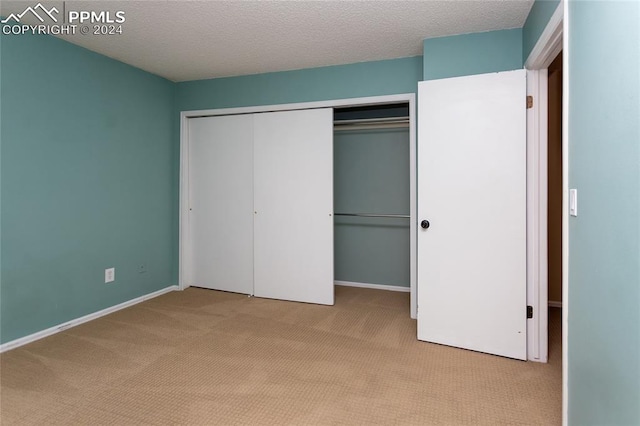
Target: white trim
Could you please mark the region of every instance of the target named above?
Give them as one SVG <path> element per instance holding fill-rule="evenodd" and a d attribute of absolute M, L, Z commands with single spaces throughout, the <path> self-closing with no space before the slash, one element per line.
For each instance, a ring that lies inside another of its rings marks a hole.
<path fill-rule="evenodd" d="M 568 2 L 565 2 L 563 9 L 563 79 L 562 132 L 563 182 L 562 245 L 562 297 L 563 301 L 562 320 L 562 420 L 564 426 L 568 426 L 568 402 L 569 398 L 568 383 L 568 356 L 569 350 L 568 339 L 569 327 L 568 323 L 569 301 L 569 217 L 569 201 L 568 197 L 569 183 L 569 99 L 570 88 L 569 71 L 570 66 L 569 55 L 569 42 L 570 20 Z"/>
<path fill-rule="evenodd" d="M 410 154 L 410 292 L 410 315 L 414 320 L 417 316 L 417 270 L 417 254 L 416 243 L 417 222 L 416 181 L 417 176 L 416 167 L 416 93 L 403 94 L 332 100 L 274 105 L 186 111 L 181 111 L 180 168 L 179 256 L 179 286 L 181 290 L 187 288 L 189 282 L 184 265 L 190 258 L 188 251 L 188 215 L 189 202 L 188 193 L 189 184 L 188 179 L 188 119 L 198 117 L 241 114 L 322 108 L 349 107 L 409 102 Z"/>
<path fill-rule="evenodd" d="M 189 213 L 188 215 L 189 201 L 188 191 L 189 185 L 188 177 L 189 163 L 189 158 L 188 143 L 184 142 L 189 140 L 188 126 L 187 118 L 184 112 L 181 113 L 180 128 L 180 169 L 179 174 L 180 178 L 179 189 L 179 254 L 178 277 L 178 285 L 181 291 L 189 287 L 186 283 L 188 280 L 185 276 L 187 270 L 184 265 L 184 261 L 190 257 L 187 249 L 189 246 L 186 242 L 189 226 Z"/>
<path fill-rule="evenodd" d="M 527 304 L 533 307 L 533 318 L 527 322 L 527 360 L 546 363 L 548 359 L 548 313 L 547 308 L 548 288 L 547 217 L 548 192 L 547 187 L 548 173 L 547 175 L 548 83 L 547 70 L 527 70 L 527 94 L 534 97 L 533 107 L 527 111 Z"/>
<path fill-rule="evenodd" d="M 562 49 L 563 22 L 564 12 L 564 1 L 560 1 L 556 9 L 524 64 L 526 69 L 540 69 L 547 68 Z"/>
<path fill-rule="evenodd" d="M 558 308 L 562 308 L 562 302 L 558 301 L 548 301 L 548 305 L 549 307 Z"/>
<path fill-rule="evenodd" d="M 410 167 L 409 171 L 410 175 L 410 210 L 409 208 L 410 216 L 410 318 L 417 319 L 417 245 L 417 148 L 416 131 L 417 127 L 416 118 L 416 99 L 415 94 L 411 94 L 409 99 L 410 133 Z"/>
<path fill-rule="evenodd" d="M 178 286 L 174 285 L 130 300 L 101 310 L 57 325 L 49 328 L 5 343 L 0 346 L 0 353 L 16 348 L 41 339 L 76 326 L 101 317 L 142 302 L 156 297 L 169 292 L 179 290 Z"/>
<path fill-rule="evenodd" d="M 528 111 L 528 118 L 527 141 L 527 263 L 527 300 L 534 310 L 534 318 L 528 322 L 528 341 L 527 356 L 530 361 L 547 362 L 548 356 L 548 284 L 547 274 L 548 264 L 547 241 L 547 206 L 548 202 L 547 185 L 547 139 L 548 81 L 547 68 L 563 48 L 563 27 L 565 2 L 561 0 L 559 4 L 525 63 L 525 68 L 532 70 L 527 75 L 534 81 L 528 81 L 528 93 L 534 96 L 533 108 Z M 563 265 L 568 265 L 564 258 Z"/>
<path fill-rule="evenodd" d="M 337 286 L 353 287 L 373 289 L 380 290 L 402 292 L 410 292 L 410 288 L 408 287 L 389 285 L 378 284 L 364 283 L 344 281 L 336 281 L 333 283 Z"/>
<path fill-rule="evenodd" d="M 563 296 L 562 327 L 562 417 L 563 426 L 568 424 L 568 315 L 569 296 L 568 292 L 569 262 L 568 193 L 569 156 L 568 143 L 569 134 L 568 127 L 568 111 L 569 81 L 568 77 L 569 63 L 568 59 L 569 45 L 569 25 L 568 2 L 561 0 L 559 4 L 525 63 L 525 67 L 529 69 L 543 69 L 547 68 L 561 49 L 563 53 L 563 99 L 562 114 L 563 132 L 562 139 L 563 173 L 562 252 L 562 292 Z M 538 170 L 538 173 L 546 173 L 546 170 Z M 539 131 L 546 132 L 546 128 Z"/>

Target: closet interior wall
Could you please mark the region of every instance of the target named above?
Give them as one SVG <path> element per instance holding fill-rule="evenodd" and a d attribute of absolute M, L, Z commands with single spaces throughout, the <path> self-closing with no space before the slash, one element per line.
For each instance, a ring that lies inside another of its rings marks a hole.
<path fill-rule="evenodd" d="M 335 281 L 340 282 L 394 286 L 408 290 L 410 285 L 410 157 L 409 104 L 400 104 L 334 109 L 334 251 Z"/>

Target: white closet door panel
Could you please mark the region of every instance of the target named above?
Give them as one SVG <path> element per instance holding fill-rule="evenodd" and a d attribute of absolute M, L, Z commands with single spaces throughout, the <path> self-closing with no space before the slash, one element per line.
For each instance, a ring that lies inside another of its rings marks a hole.
<path fill-rule="evenodd" d="M 333 276 L 333 109 L 317 109 L 256 114 L 254 118 L 254 199 L 255 207 L 254 224 L 255 228 L 254 253 L 254 295 L 261 297 L 330 305 L 334 303 Z"/>
<path fill-rule="evenodd" d="M 253 294 L 253 115 L 238 115 L 189 119 L 189 144 L 190 260 L 189 270 L 186 275 L 189 279 L 188 285 L 247 294 Z"/>

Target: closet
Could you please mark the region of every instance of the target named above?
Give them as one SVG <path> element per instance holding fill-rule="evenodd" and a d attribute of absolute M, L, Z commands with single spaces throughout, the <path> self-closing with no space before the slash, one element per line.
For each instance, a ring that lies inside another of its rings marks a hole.
<path fill-rule="evenodd" d="M 188 234 L 183 279 L 187 285 L 248 294 L 263 297 L 322 304 L 333 304 L 333 171 L 332 166 L 333 110 L 329 108 L 193 118 L 188 119 Z"/>
<path fill-rule="evenodd" d="M 210 115 L 193 113 L 183 117 L 181 205 L 181 285 L 200 287 L 277 299 L 330 305 L 334 304 L 334 283 L 408 289 L 411 281 L 410 182 L 409 103 L 336 108 L 318 108 L 241 113 L 221 111 Z"/>
<path fill-rule="evenodd" d="M 334 141 L 335 279 L 338 284 L 408 290 L 410 285 L 410 159 L 409 106 L 406 103 L 334 109 Z"/>

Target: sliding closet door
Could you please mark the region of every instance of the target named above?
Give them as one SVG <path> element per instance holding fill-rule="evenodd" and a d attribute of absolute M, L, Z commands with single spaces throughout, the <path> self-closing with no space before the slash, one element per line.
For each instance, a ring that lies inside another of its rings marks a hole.
<path fill-rule="evenodd" d="M 254 230 L 254 294 L 259 297 L 332 305 L 334 301 L 333 278 L 333 109 L 328 109 L 307 110 L 254 114 Z"/>
<path fill-rule="evenodd" d="M 253 117 L 249 115 L 194 118 L 189 120 L 189 233 L 188 262 L 185 276 L 187 285 L 248 294 L 253 294 Z"/>

